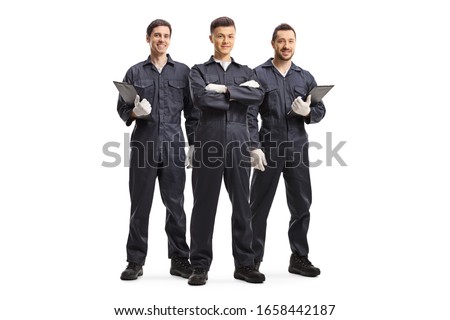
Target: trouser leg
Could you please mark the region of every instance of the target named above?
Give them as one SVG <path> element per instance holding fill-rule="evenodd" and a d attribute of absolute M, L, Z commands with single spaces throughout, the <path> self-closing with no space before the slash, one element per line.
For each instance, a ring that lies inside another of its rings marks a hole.
<path fill-rule="evenodd" d="M 215 218 L 222 180 L 223 172 L 223 164 L 215 168 L 205 166 L 193 168 L 192 177 L 194 203 L 192 213 L 190 227 L 191 244 L 190 245 L 190 257 L 191 263 L 194 268 L 202 268 L 209 271 L 213 256 L 212 247 L 212 242 Z"/>
<path fill-rule="evenodd" d="M 186 242 L 186 217 L 184 209 L 184 202 L 185 172 L 185 168 L 169 161 L 168 165 L 161 165 L 158 172 L 159 186 L 162 200 L 166 208 L 166 219 L 165 228 L 168 239 L 168 254 L 169 258 L 176 257 L 189 257 L 189 248 Z"/>
<path fill-rule="evenodd" d="M 249 202 L 249 190 L 250 168 L 241 163 L 238 153 L 233 151 L 233 156 L 227 162 L 224 174 L 224 180 L 232 205 L 232 216 L 231 220 L 232 232 L 232 250 L 236 269 L 237 268 L 254 264 L 254 254 L 252 248 L 252 240 L 253 236 L 251 222 L 251 212 Z"/>
<path fill-rule="evenodd" d="M 275 161 L 271 166 L 267 166 L 264 171 L 254 169 L 252 177 L 250 196 L 250 204 L 252 216 L 253 241 L 252 245 L 255 255 L 255 261 L 263 261 L 266 235 L 267 220 L 274 198 L 283 166 L 284 165 L 282 161 Z"/>
<path fill-rule="evenodd" d="M 156 177 L 157 175 L 157 169 L 156 165 L 150 165 L 147 160 L 146 149 L 138 144 L 131 147 L 130 168 L 129 187 L 131 202 L 131 208 L 129 232 L 128 239 L 126 247 L 127 251 L 127 261 L 136 263 L 140 265 L 144 265 L 147 253 L 148 241 L 148 230 L 149 216 L 152 204 Z"/>
<path fill-rule="evenodd" d="M 283 171 L 283 175 L 285 182 L 287 201 L 291 216 L 289 224 L 288 236 L 292 252 L 296 252 L 301 256 L 307 256 L 309 252 L 309 248 L 307 238 L 310 220 L 310 209 L 312 198 L 310 176 L 309 167 L 304 162 L 299 165 L 294 167 L 287 166 Z"/>

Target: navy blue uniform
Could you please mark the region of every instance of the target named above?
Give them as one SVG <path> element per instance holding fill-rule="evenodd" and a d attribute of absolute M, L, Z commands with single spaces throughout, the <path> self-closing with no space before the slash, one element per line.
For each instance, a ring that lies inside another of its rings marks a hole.
<path fill-rule="evenodd" d="M 193 132 L 197 123 L 197 118 L 192 114 L 193 109 L 189 91 L 189 69 L 186 65 L 173 61 L 168 54 L 168 59 L 160 74 L 149 58 L 131 67 L 127 72 L 123 81 L 134 85 L 141 100 L 145 98 L 151 105 L 152 109 L 149 115 L 135 120 L 135 125 L 131 138 L 130 174 L 129 185 L 131 200 L 130 230 L 127 245 L 127 261 L 143 265 L 147 254 L 148 224 L 156 180 L 158 177 L 161 196 L 166 209 L 166 223 L 165 228 L 168 238 L 168 258 L 177 257 L 189 258 L 189 248 L 186 241 L 186 216 L 183 208 L 184 202 L 185 172 L 185 142 L 181 126 L 181 113 L 184 112 L 186 131 L 190 144 L 193 144 Z M 117 109 L 120 116 L 128 126 L 132 123 L 131 113 L 134 106 L 127 105 L 120 96 Z"/>
<path fill-rule="evenodd" d="M 304 124 L 317 123 L 324 117 L 326 111 L 323 102 L 311 103 L 311 114 L 307 117 L 299 116 L 292 112 L 288 116 L 293 100 L 299 96 L 306 100 L 307 95 L 317 84 L 311 74 L 292 63 L 285 77 L 272 65 L 272 58 L 255 69 L 258 80 L 265 90 L 264 102 L 259 106 L 252 106 L 249 110 L 249 128 L 252 139 L 264 151 L 268 164 L 265 171 L 254 170 L 251 183 L 250 202 L 252 212 L 253 246 L 256 261 L 263 261 L 266 232 L 266 222 L 274 198 L 281 173 L 283 173 L 290 216 L 288 235 L 292 252 L 296 252 L 301 256 L 307 256 L 309 251 L 307 239 L 310 217 L 310 206 L 312 202 L 308 152 L 308 137 Z M 259 133 L 256 117 L 259 113 L 262 121 Z"/>
<path fill-rule="evenodd" d="M 209 270 L 212 259 L 212 240 L 214 224 L 221 184 L 223 179 L 232 204 L 232 245 L 235 267 L 249 266 L 254 264 L 254 257 L 251 245 L 252 240 L 251 219 L 251 213 L 249 203 L 249 187 L 250 169 L 249 156 L 246 144 L 249 140 L 249 133 L 247 125 L 247 110 L 249 104 L 260 104 L 264 94 L 262 88 L 252 88 L 239 85 L 247 81 L 256 79 L 253 71 L 249 68 L 232 61 L 226 71 L 211 57 L 209 61 L 203 64 L 196 65 L 191 69 L 190 78 L 191 93 L 194 106 L 202 112 L 195 135 L 195 143 L 192 178 L 194 203 L 191 220 L 191 246 L 190 257 L 193 268 L 201 268 Z M 226 85 L 228 89 L 227 95 L 205 90 L 206 86 L 211 83 Z"/>

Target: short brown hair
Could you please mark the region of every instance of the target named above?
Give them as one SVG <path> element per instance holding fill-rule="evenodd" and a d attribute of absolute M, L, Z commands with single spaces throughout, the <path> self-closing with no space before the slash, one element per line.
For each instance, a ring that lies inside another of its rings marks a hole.
<path fill-rule="evenodd" d="M 161 26 L 166 26 L 168 27 L 170 32 L 170 37 L 172 33 L 172 29 L 170 23 L 162 19 L 157 19 L 153 21 L 152 21 L 147 28 L 147 35 L 150 36 L 154 28 Z"/>
<path fill-rule="evenodd" d="M 231 26 L 235 28 L 235 24 L 233 20 L 231 18 L 224 16 L 225 17 L 220 17 L 212 21 L 210 27 L 210 33 L 212 34 L 215 28 L 220 27 L 226 27 Z"/>
<path fill-rule="evenodd" d="M 277 32 L 281 30 L 287 30 L 285 31 L 292 30 L 294 32 L 294 36 L 296 37 L 296 33 L 294 29 L 290 25 L 286 23 L 281 23 L 283 24 L 278 25 L 274 30 L 272 37 L 272 41 L 276 41 L 275 40 L 277 36 Z"/>

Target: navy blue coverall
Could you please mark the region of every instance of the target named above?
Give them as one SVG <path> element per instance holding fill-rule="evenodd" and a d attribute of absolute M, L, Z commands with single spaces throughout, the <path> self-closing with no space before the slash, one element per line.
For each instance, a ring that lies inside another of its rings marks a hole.
<path fill-rule="evenodd" d="M 185 142 L 181 126 L 181 113 L 184 112 L 186 131 L 190 144 L 194 144 L 192 135 L 198 120 L 192 113 L 193 108 L 189 90 L 189 75 L 190 69 L 184 64 L 174 61 L 167 55 L 168 59 L 160 74 L 149 58 L 131 67 L 127 72 L 123 81 L 134 85 L 141 100 L 146 98 L 153 108 L 148 116 L 136 119 L 130 143 L 131 148 L 129 186 L 131 201 L 131 210 L 129 234 L 127 244 L 127 261 L 143 265 L 147 254 L 148 230 L 149 216 L 152 204 L 156 178 L 158 178 L 161 197 L 166 209 L 166 219 L 165 228 L 168 238 L 168 258 L 177 257 L 189 258 L 189 248 L 186 241 L 186 217 L 184 209 L 185 165 Z M 127 105 L 119 96 L 117 111 L 128 127 L 133 121 L 131 114 L 134 106 Z"/>
<path fill-rule="evenodd" d="M 272 65 L 272 58 L 255 69 L 258 80 L 265 90 L 264 100 L 260 106 L 252 106 L 249 110 L 249 128 L 253 143 L 259 143 L 265 154 L 268 164 L 264 171 L 254 170 L 251 183 L 250 204 L 252 212 L 253 242 L 253 247 L 255 254 L 255 261 L 259 262 L 263 259 L 266 234 L 267 217 L 271 208 L 280 176 L 283 172 L 286 191 L 287 202 L 290 213 L 288 236 L 292 252 L 296 252 L 301 256 L 307 256 L 309 252 L 307 237 L 310 219 L 310 206 L 312 201 L 308 151 L 308 137 L 304 124 L 317 123 L 324 117 L 326 110 L 323 102 L 311 103 L 311 113 L 307 118 L 292 113 L 287 115 L 295 98 L 301 96 L 305 101 L 308 94 L 317 84 L 311 74 L 292 63 L 285 77 Z M 257 119 L 258 111 L 262 121 L 259 133 Z"/>
<path fill-rule="evenodd" d="M 236 268 L 254 265 L 254 256 L 251 246 L 252 239 L 251 220 L 249 201 L 250 160 L 247 145 L 249 141 L 249 133 L 247 125 L 247 112 L 249 104 L 260 104 L 264 94 L 262 88 L 252 88 L 239 85 L 250 80 L 256 80 L 254 73 L 251 69 L 232 60 L 226 71 L 211 57 L 206 63 L 195 65 L 190 71 L 190 83 L 192 99 L 195 107 L 202 111 L 195 135 L 195 146 L 193 160 L 192 180 L 194 201 L 191 222 L 190 233 L 191 237 L 190 258 L 193 268 L 202 268 L 208 271 L 213 257 L 212 248 L 213 231 L 220 190 L 223 177 L 232 205 L 232 251 Z M 228 89 L 227 95 L 205 90 L 206 86 L 211 83 L 226 85 Z"/>

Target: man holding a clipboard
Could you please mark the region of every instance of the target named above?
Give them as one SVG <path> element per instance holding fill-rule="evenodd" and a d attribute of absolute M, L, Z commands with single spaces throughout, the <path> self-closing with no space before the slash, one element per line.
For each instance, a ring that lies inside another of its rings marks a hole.
<path fill-rule="evenodd" d="M 254 145 L 253 155 L 258 155 L 256 161 L 260 161 L 260 166 L 256 166 L 252 176 L 250 200 L 252 215 L 253 239 L 252 245 L 255 253 L 255 264 L 258 268 L 263 259 L 265 243 L 267 218 L 272 205 L 279 179 L 282 173 L 285 182 L 287 199 L 290 215 L 288 234 L 292 254 L 290 258 L 289 272 L 305 276 L 312 277 L 319 275 L 321 271 L 312 265 L 308 258 L 309 249 L 307 239 L 307 234 L 310 220 L 311 188 L 308 153 L 308 137 L 305 129 L 305 125 L 319 122 L 325 115 L 325 107 L 320 98 L 332 87 L 324 88 L 318 88 L 313 76 L 307 71 L 295 65 L 291 60 L 295 50 L 296 36 L 294 29 L 287 24 L 282 24 L 275 28 L 272 38 L 272 46 L 274 50 L 274 58 L 267 61 L 255 69 L 259 82 L 265 90 L 265 96 L 263 102 L 260 106 L 252 106 L 249 110 L 249 129 L 252 141 Z M 257 116 L 259 112 L 262 121 L 261 128 L 258 135 Z"/>
<path fill-rule="evenodd" d="M 197 121 L 192 112 L 193 106 L 189 91 L 189 68 L 184 64 L 175 61 L 166 53 L 170 43 L 172 28 L 166 20 L 156 19 L 148 26 L 146 38 L 150 48 L 150 56 L 145 60 L 129 68 L 122 83 L 115 83 L 120 93 L 117 108 L 119 115 L 128 126 L 135 122 L 130 144 L 131 149 L 129 186 L 131 201 L 131 209 L 129 233 L 126 249 L 128 265 L 121 275 L 121 280 L 134 280 L 143 274 L 142 266 L 145 262 L 147 254 L 148 228 L 149 218 L 156 181 L 158 179 L 161 196 L 166 209 L 166 221 L 165 228 L 168 239 L 168 256 L 171 260 L 170 274 L 187 278 L 192 270 L 189 261 L 189 248 L 186 241 L 186 216 L 183 208 L 185 180 L 185 144 L 181 124 L 181 114 L 184 113 L 186 131 L 190 145 L 194 144 L 193 134 Z"/>

